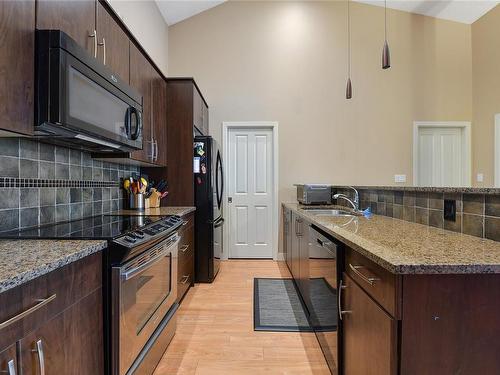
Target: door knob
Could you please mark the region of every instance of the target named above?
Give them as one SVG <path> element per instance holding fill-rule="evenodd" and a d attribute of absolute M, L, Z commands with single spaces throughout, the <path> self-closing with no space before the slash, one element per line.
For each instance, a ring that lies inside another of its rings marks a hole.
<path fill-rule="evenodd" d="M 232 203 L 232 197 L 228 197 L 228 203 Z"/>

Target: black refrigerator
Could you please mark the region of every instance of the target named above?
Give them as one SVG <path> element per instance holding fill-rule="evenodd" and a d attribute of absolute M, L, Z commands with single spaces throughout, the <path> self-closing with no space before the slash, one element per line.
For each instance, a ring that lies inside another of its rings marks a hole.
<path fill-rule="evenodd" d="M 194 176 L 195 204 L 196 208 L 195 217 L 195 278 L 197 282 L 213 282 L 219 270 L 221 254 L 223 253 L 223 225 L 224 221 L 223 210 L 224 175 L 220 150 L 217 141 L 209 136 L 196 136 L 194 140 L 194 157 L 193 162 Z"/>

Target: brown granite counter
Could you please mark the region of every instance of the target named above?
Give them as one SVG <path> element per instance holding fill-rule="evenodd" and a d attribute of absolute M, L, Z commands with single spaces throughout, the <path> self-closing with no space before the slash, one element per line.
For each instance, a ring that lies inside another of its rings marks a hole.
<path fill-rule="evenodd" d="M 194 207 L 161 207 L 157 208 L 150 208 L 143 211 L 131 210 L 122 210 L 113 212 L 112 214 L 121 215 L 129 215 L 144 216 L 149 215 L 153 216 L 172 215 L 184 216 L 190 213 L 195 211 L 197 209 Z"/>
<path fill-rule="evenodd" d="M 370 218 L 354 216 L 336 217 L 315 216 L 297 203 L 283 203 L 284 206 L 293 210 L 301 216 L 376 263 L 393 273 L 400 274 L 457 274 L 480 273 L 500 273 L 500 242 L 480 238 L 414 223 L 379 215 L 374 215 Z"/>
<path fill-rule="evenodd" d="M 106 248 L 108 242 L 99 240 L 0 240 L 0 293 L 20 285 L 59 268 L 83 258 Z"/>

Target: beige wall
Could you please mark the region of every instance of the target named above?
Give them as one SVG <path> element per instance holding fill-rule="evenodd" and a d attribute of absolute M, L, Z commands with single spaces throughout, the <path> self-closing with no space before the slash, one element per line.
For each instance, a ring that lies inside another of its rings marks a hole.
<path fill-rule="evenodd" d="M 380 66 L 383 37 L 383 8 L 352 3 L 352 76 L 355 97 L 350 101 L 345 101 L 346 63 L 346 10 L 344 2 L 228 2 L 169 28 L 169 76 L 194 76 L 210 104 L 210 132 L 221 139 L 221 122 L 226 121 L 270 120 L 279 122 L 279 188 L 281 201 L 294 199 L 293 182 L 328 182 L 340 184 L 394 184 L 394 174 L 407 174 L 407 185 L 412 184 L 412 125 L 414 120 L 455 120 L 470 121 L 472 116 L 471 101 L 471 26 L 397 11 L 389 10 L 389 38 L 392 54 L 393 68 L 384 72 Z"/>
<path fill-rule="evenodd" d="M 484 173 L 484 183 L 475 183 L 480 186 L 494 186 L 494 115 L 500 112 L 500 6 L 499 5 L 472 25 L 472 50 L 473 72 L 473 125 L 472 129 L 473 155 L 473 173 Z"/>
<path fill-rule="evenodd" d="M 136 1 L 132 0 L 108 0 L 109 3 L 122 19 L 125 24 L 149 55 L 164 75 L 167 75 L 168 59 L 168 27 L 161 14 L 157 6 L 155 1 L 149 0 Z"/>

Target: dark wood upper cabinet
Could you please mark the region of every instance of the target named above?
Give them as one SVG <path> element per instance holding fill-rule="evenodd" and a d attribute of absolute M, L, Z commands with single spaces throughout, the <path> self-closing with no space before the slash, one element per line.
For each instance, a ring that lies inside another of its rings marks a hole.
<path fill-rule="evenodd" d="M 34 0 L 26 1 L 0 1 L 0 49 L 3 53 L 0 53 L 0 129 L 27 135 L 33 134 L 34 126 L 34 111 L 33 107 L 34 85 L 34 48 L 35 4 Z"/>
<path fill-rule="evenodd" d="M 343 300 L 341 305 L 342 311 L 350 311 L 343 316 L 343 359 L 345 375 L 360 374 L 383 375 L 395 374 L 397 370 L 397 321 L 388 314 L 361 289 L 345 272 L 343 278 L 346 287 L 342 291 Z"/>
<path fill-rule="evenodd" d="M 128 36 L 103 6 L 100 2 L 97 2 L 97 35 L 98 41 L 97 56 L 98 60 L 108 66 L 113 73 L 117 74 L 124 82 L 128 82 L 129 78 L 129 56 L 130 42 Z"/>
<path fill-rule="evenodd" d="M 37 0 L 37 16 L 36 25 L 38 29 L 57 29 L 65 32 L 81 46 L 85 48 L 90 54 L 95 55 L 96 41 L 96 0 L 81 0 L 73 1 L 65 0 L 61 1 L 47 0 Z"/>
<path fill-rule="evenodd" d="M 143 97 L 143 129 L 142 133 L 143 145 L 143 149 L 131 153 L 131 157 L 132 159 L 148 163 L 152 163 L 153 159 L 153 152 L 152 131 L 151 127 L 152 121 L 152 81 L 153 69 L 148 60 L 134 44 L 130 44 L 130 85 L 136 89 Z"/>
<path fill-rule="evenodd" d="M 203 99 L 200 93 L 196 88 L 193 92 L 193 124 L 198 130 L 200 132 L 204 135 L 209 135 L 208 122 L 208 108 Z"/>
<path fill-rule="evenodd" d="M 153 95 L 152 102 L 153 100 L 152 117 L 152 136 L 154 144 L 154 163 L 160 166 L 167 166 L 167 110 L 166 106 L 167 102 L 166 93 L 167 89 L 167 85 L 165 81 L 156 70 L 153 69 L 152 91 Z"/>

